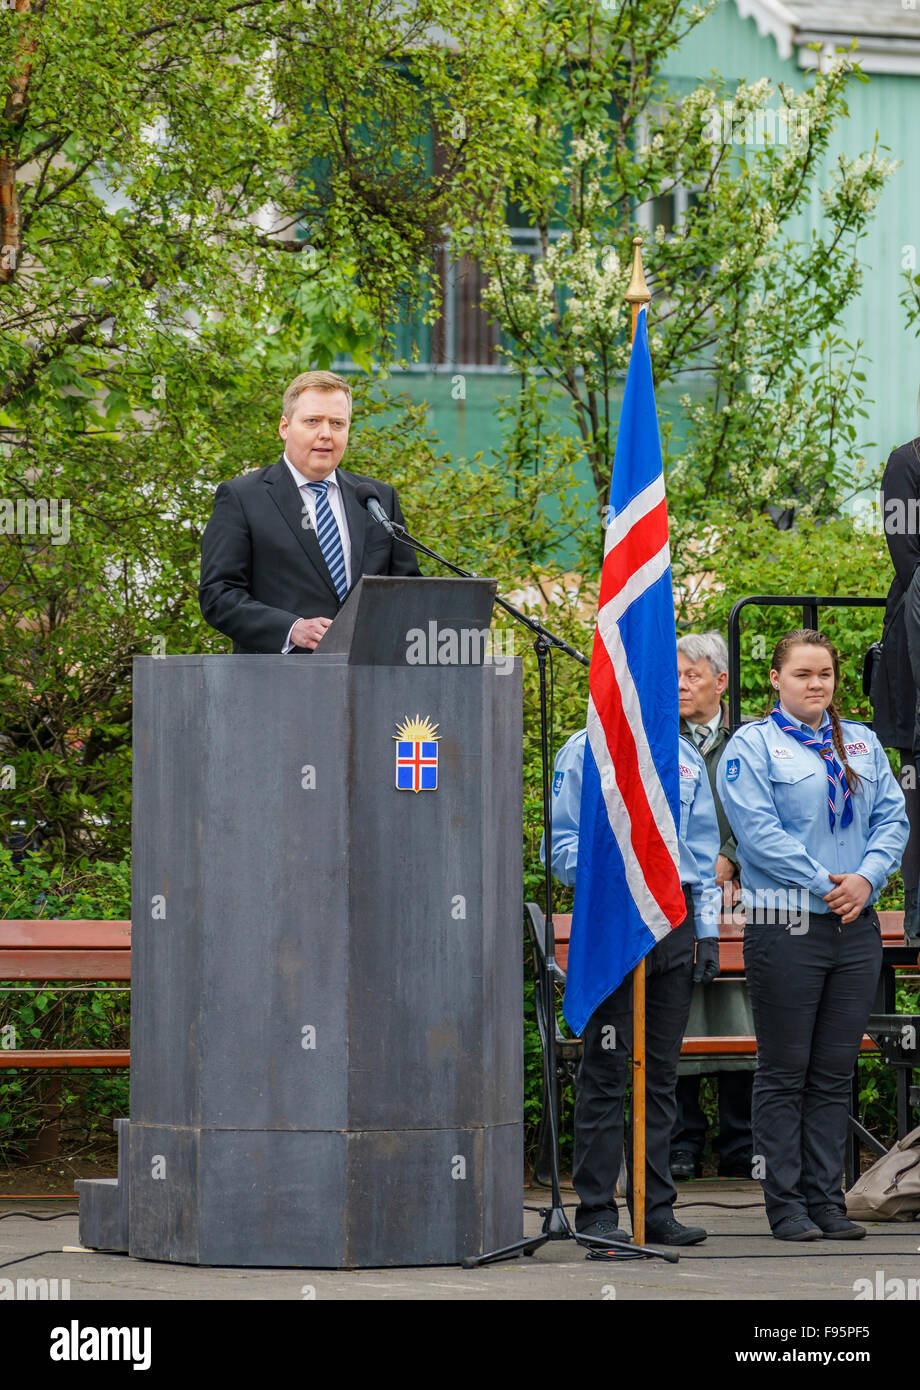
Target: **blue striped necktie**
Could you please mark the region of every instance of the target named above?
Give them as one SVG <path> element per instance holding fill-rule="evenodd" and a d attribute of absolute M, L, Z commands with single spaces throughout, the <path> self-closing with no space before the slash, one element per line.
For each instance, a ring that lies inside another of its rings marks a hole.
<path fill-rule="evenodd" d="M 307 483 L 314 495 L 316 506 L 316 527 L 319 544 L 339 599 L 343 599 L 347 590 L 346 568 L 340 533 L 327 496 L 328 480 Z"/>
<path fill-rule="evenodd" d="M 853 809 L 851 795 L 844 770 L 836 756 L 832 740 L 832 730 L 830 724 L 825 727 L 823 740 L 819 735 L 810 737 L 799 727 L 789 722 L 777 704 L 771 712 L 771 717 L 782 730 L 807 747 L 811 747 L 825 760 L 828 779 L 828 812 L 830 829 L 834 830 L 836 822 L 835 803 L 837 785 L 841 788 L 843 799 L 841 822 L 842 829 L 846 827 L 853 821 Z"/>
<path fill-rule="evenodd" d="M 697 747 L 702 755 L 709 751 L 714 736 L 710 728 L 707 726 L 698 725 L 695 729 L 693 737 Z"/>

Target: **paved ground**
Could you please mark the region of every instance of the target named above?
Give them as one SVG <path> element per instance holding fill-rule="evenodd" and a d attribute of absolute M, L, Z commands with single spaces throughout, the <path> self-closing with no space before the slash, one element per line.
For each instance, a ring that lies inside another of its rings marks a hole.
<path fill-rule="evenodd" d="M 76 1214 L 39 1222 L 15 1213 L 28 1211 L 43 1217 L 76 1211 L 73 1200 L 7 1200 L 0 1207 L 0 1280 L 30 1279 L 69 1280 L 70 1301 L 304 1300 L 419 1301 L 584 1300 L 667 1300 L 783 1302 L 812 1299 L 853 1303 L 871 1297 L 920 1299 L 920 1222 L 876 1224 L 861 1243 L 818 1242 L 808 1245 L 783 1245 L 769 1237 L 757 1183 L 714 1181 L 680 1185 L 678 1214 L 683 1223 L 704 1225 L 711 1234 L 704 1244 L 685 1250 L 676 1265 L 653 1259 L 603 1264 L 589 1260 L 573 1242 L 550 1242 L 533 1256 L 471 1271 L 450 1267 L 350 1271 L 206 1268 L 172 1265 L 113 1255 L 63 1251 L 78 1242 Z M 548 1200 L 544 1189 L 530 1189 L 523 1194 L 526 1206 L 538 1206 Z M 526 1210 L 525 1233 L 540 1231 L 537 1212 Z M 572 1191 L 564 1190 L 564 1203 L 572 1203 Z"/>

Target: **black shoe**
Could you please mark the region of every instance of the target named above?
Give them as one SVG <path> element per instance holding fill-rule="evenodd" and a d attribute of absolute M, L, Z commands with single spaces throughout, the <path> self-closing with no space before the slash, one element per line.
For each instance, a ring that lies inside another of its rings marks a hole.
<path fill-rule="evenodd" d="M 691 1151 L 683 1149 L 677 1149 L 671 1153 L 669 1163 L 671 1177 L 676 1181 L 690 1180 L 701 1175 L 701 1165 L 695 1154 Z"/>
<path fill-rule="evenodd" d="M 629 1234 L 618 1227 L 615 1219 L 611 1217 L 600 1217 L 584 1227 L 576 1227 L 577 1234 L 612 1241 L 618 1241 L 631 1244 L 632 1240 Z"/>
<path fill-rule="evenodd" d="M 807 1215 L 784 1217 L 772 1230 L 773 1236 L 779 1240 L 798 1241 L 808 1241 L 819 1239 L 822 1234 L 821 1230 Z"/>
<path fill-rule="evenodd" d="M 810 1213 L 811 1218 L 819 1228 L 822 1236 L 826 1238 L 842 1240 L 855 1240 L 864 1238 L 867 1233 L 865 1227 L 853 1223 L 845 1214 L 835 1207 L 830 1207 Z"/>
<path fill-rule="evenodd" d="M 646 1223 L 646 1243 L 662 1245 L 686 1245 L 699 1243 L 706 1239 L 707 1233 L 704 1228 L 684 1226 L 671 1215 L 654 1223 Z"/>

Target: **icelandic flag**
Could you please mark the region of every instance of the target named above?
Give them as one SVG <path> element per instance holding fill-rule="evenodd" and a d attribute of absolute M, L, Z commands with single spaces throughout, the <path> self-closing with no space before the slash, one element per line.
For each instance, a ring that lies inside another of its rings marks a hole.
<path fill-rule="evenodd" d="M 427 790 L 437 790 L 438 750 L 436 741 L 407 741 L 399 740 L 397 744 L 396 767 L 396 788 L 400 790 L 410 790 L 416 792 Z"/>
<path fill-rule="evenodd" d="M 678 699 L 675 626 L 663 470 L 645 311 L 640 312 L 627 375 L 612 476 L 597 619 L 591 663 L 574 905 L 563 1015 L 579 1035 L 593 1012 L 668 931 L 685 920 L 686 908 L 679 875 Z"/>

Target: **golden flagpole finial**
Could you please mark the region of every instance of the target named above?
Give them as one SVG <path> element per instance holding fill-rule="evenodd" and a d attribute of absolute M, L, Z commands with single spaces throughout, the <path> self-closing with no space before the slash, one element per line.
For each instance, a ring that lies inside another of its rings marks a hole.
<path fill-rule="evenodd" d="M 630 282 L 624 297 L 627 302 L 640 304 L 650 302 L 651 296 L 645 279 L 642 260 L 642 239 L 638 235 L 633 238 L 633 257 Z"/>
<path fill-rule="evenodd" d="M 633 258 L 629 285 L 624 297 L 627 303 L 632 304 L 632 336 L 635 336 L 638 315 L 641 305 L 650 303 L 651 295 L 645 279 L 642 258 L 642 244 L 641 237 L 637 235 L 633 239 Z"/>

